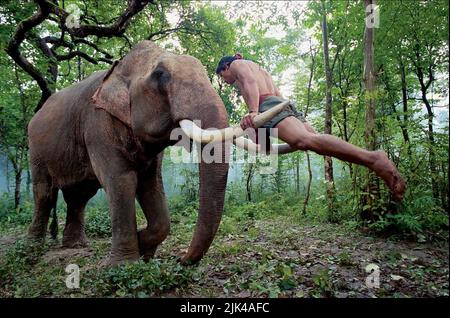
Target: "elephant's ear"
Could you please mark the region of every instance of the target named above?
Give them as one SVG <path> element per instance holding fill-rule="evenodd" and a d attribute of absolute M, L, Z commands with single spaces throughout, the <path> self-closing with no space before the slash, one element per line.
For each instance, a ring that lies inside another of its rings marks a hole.
<path fill-rule="evenodd" d="M 97 108 L 102 108 L 121 121 L 131 127 L 131 116 L 130 105 L 129 90 L 127 81 L 116 68 L 120 61 L 115 61 L 111 68 L 104 77 L 102 83 L 91 98 Z"/>

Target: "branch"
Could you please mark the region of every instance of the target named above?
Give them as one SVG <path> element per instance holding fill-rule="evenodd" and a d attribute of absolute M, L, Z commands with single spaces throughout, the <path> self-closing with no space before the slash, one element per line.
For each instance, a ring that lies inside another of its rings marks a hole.
<path fill-rule="evenodd" d="M 83 58 L 87 61 L 93 64 L 98 64 L 98 61 L 91 57 L 87 54 L 78 50 L 74 51 L 72 51 L 67 54 L 63 55 L 57 55 L 55 56 L 58 61 L 70 60 L 71 59 L 77 56 L 79 56 Z"/>
<path fill-rule="evenodd" d="M 27 73 L 36 81 L 42 92 L 41 97 L 35 110 L 38 111 L 53 92 L 48 81 L 42 73 L 24 57 L 20 51 L 20 46 L 27 37 L 27 33 L 46 20 L 54 21 L 60 26 L 62 34 L 60 38 L 49 36 L 42 39 L 32 35 L 31 37 L 37 40 L 38 46 L 44 55 L 52 61 L 53 57 L 57 60 L 67 60 L 76 56 L 79 56 L 92 63 L 96 64 L 99 62 L 81 51 L 72 51 L 75 45 L 64 40 L 64 33 L 67 31 L 72 37 L 79 38 L 83 38 L 91 35 L 95 35 L 99 37 L 124 37 L 124 33 L 132 18 L 144 8 L 149 3 L 154 4 L 154 0 L 128 0 L 127 7 L 123 13 L 117 18 L 116 22 L 106 26 L 88 25 L 82 25 L 77 28 L 68 28 L 65 24 L 66 20 L 69 15 L 68 13 L 50 0 L 34 0 L 38 6 L 37 12 L 27 19 L 19 23 L 5 50 L 12 59 Z M 105 56 L 98 61 L 103 61 L 111 64 L 111 55 L 105 51 L 98 48 L 98 46 L 86 40 L 80 39 L 74 39 L 75 44 L 82 43 L 92 47 Z M 53 49 L 48 47 L 47 43 L 52 43 L 55 47 L 64 46 L 69 48 L 72 52 L 66 55 L 58 56 Z M 50 71 L 54 79 L 57 72 L 57 65 L 51 62 Z M 56 14 L 56 18 L 49 14 Z"/>
<path fill-rule="evenodd" d="M 48 46 L 46 42 L 42 38 L 36 37 L 35 39 L 39 48 L 40 48 L 43 53 L 48 59 L 50 65 L 49 66 L 48 72 L 50 73 L 51 77 L 51 84 L 55 84 L 57 79 L 57 73 L 58 73 L 57 69 L 58 67 L 56 63 L 56 59 L 54 51 L 50 48 Z"/>
<path fill-rule="evenodd" d="M 150 33 L 147 37 L 148 40 L 153 40 L 154 37 L 160 35 L 162 35 L 163 36 L 158 39 L 160 39 L 168 35 L 173 32 L 175 32 L 181 29 L 183 27 L 176 27 L 176 28 L 161 30 L 156 32 Z"/>
<path fill-rule="evenodd" d="M 78 50 L 74 51 L 70 51 L 68 54 L 62 55 L 55 55 L 56 60 L 61 61 L 69 60 L 77 56 L 78 56 L 93 64 L 97 65 L 99 61 L 105 62 L 109 64 L 111 64 L 114 62 L 109 59 L 105 58 L 100 58 L 96 59 L 90 56 L 86 53 Z"/>
<path fill-rule="evenodd" d="M 73 44 L 64 40 L 63 37 L 60 38 L 52 36 L 48 36 L 41 39 L 44 41 L 44 42 L 52 44 L 56 46 L 63 46 L 71 48 L 73 48 Z"/>
<path fill-rule="evenodd" d="M 15 32 L 11 38 L 5 50 L 12 59 L 37 82 L 42 92 L 40 101 L 38 103 L 38 108 L 40 108 L 46 100 L 52 93 L 47 81 L 37 68 L 32 65 L 21 53 L 19 49 L 20 45 L 25 39 L 26 33 L 41 23 L 50 15 L 50 9 L 47 2 L 38 1 L 39 5 L 38 12 L 33 15 L 29 18 L 19 23 Z"/>
<path fill-rule="evenodd" d="M 97 51 L 101 53 L 108 59 L 112 59 L 113 57 L 113 56 L 104 50 L 100 48 L 95 44 L 85 39 L 76 39 L 73 41 L 77 44 L 78 43 L 82 43 L 87 45 L 93 48 Z"/>
<path fill-rule="evenodd" d="M 84 38 L 90 35 L 95 35 L 99 37 L 113 37 L 120 36 L 124 33 L 132 18 L 138 13 L 149 3 L 155 4 L 155 0 L 128 0 L 127 8 L 125 10 L 117 19 L 113 24 L 107 26 L 89 25 L 81 25 L 77 28 L 67 28 L 65 24 L 66 20 L 69 15 L 67 12 L 49 1 L 44 1 L 50 8 L 51 12 L 59 17 L 62 23 L 64 29 L 65 29 L 72 35 L 80 38 Z"/>

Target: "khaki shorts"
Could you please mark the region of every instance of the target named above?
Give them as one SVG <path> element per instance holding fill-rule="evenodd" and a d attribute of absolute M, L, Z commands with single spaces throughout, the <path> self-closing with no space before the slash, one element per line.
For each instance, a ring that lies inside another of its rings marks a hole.
<path fill-rule="evenodd" d="M 292 102 L 287 106 L 278 114 L 269 121 L 264 124 L 261 128 L 275 128 L 277 124 L 287 117 L 292 116 L 297 117 L 301 122 L 306 122 L 306 120 L 301 112 L 297 111 L 294 104 Z M 263 101 L 259 107 L 259 111 L 260 113 L 264 112 L 286 100 L 276 96 L 269 96 Z"/>

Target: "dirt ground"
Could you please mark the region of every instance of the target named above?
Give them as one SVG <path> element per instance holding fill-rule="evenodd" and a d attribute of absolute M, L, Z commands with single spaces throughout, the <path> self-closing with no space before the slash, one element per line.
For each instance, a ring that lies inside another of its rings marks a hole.
<path fill-rule="evenodd" d="M 357 231 L 344 230 L 337 225 L 294 226 L 282 221 L 270 221 L 257 221 L 244 227 L 242 233 L 219 234 L 206 256 L 195 268 L 198 278 L 187 284 L 157 293 L 157 297 L 333 297 L 341 298 L 354 297 L 360 298 L 375 297 L 449 297 L 449 247 L 447 242 L 421 244 L 412 242 L 395 241 L 364 235 Z M 90 247 L 77 249 L 63 249 L 57 244 L 51 246 L 49 250 L 43 257 L 43 263 L 51 267 L 69 263 L 73 259 L 83 258 L 91 261 L 85 265 L 90 268 L 97 267 L 102 257 L 106 257 L 110 244 L 110 238 L 91 240 Z M 186 248 L 188 241 L 171 234 L 156 254 L 157 259 L 172 258 Z M 9 246 L 24 235 L 13 234 L 0 237 L 0 257 Z"/>

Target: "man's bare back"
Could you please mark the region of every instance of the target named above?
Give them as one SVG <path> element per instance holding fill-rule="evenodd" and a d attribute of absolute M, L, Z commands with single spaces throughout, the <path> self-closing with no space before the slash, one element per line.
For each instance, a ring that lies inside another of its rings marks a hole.
<path fill-rule="evenodd" d="M 272 78 L 269 73 L 260 66 L 252 61 L 246 60 L 237 60 L 231 64 L 230 69 L 233 73 L 241 74 L 241 77 L 238 76 L 236 80 L 236 84 L 242 92 L 242 84 L 239 79 L 244 75 L 248 75 L 244 73 L 251 73 L 251 76 L 255 79 L 258 89 L 259 95 L 268 95 L 281 96 L 281 95 Z"/>

